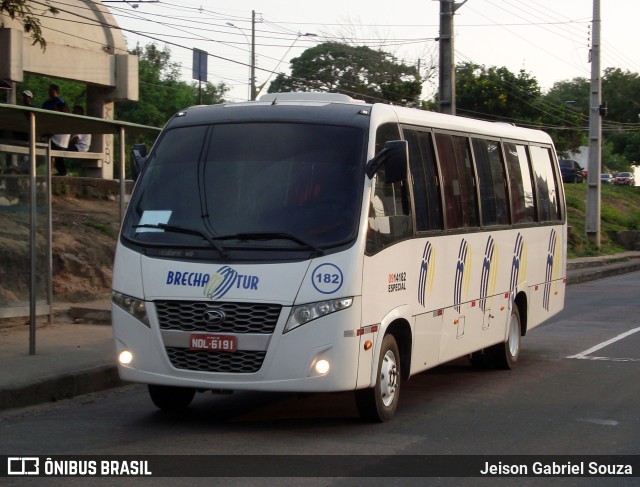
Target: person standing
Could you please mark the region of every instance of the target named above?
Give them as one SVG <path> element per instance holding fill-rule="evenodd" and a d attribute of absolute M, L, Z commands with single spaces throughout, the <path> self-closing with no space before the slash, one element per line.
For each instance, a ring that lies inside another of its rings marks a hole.
<path fill-rule="evenodd" d="M 48 93 L 49 97 L 43 104 L 41 108 L 51 110 L 58 110 L 58 105 L 66 103 L 59 95 L 60 89 L 58 85 L 53 83 L 49 85 Z"/>
<path fill-rule="evenodd" d="M 22 96 L 23 106 L 29 107 L 33 107 L 33 95 L 31 91 L 29 90 L 25 90 L 22 92 Z"/>
<path fill-rule="evenodd" d="M 70 134 L 56 134 L 51 137 L 51 149 L 66 151 L 68 147 L 70 138 Z M 53 175 L 59 176 L 63 176 L 67 175 L 66 163 L 63 157 L 56 157 L 52 159 L 53 165 L 57 172 Z M 65 102 L 59 97 L 60 102 L 55 106 L 57 111 L 68 113 L 68 108 Z"/>
<path fill-rule="evenodd" d="M 67 150 L 71 151 L 84 152 L 88 152 L 91 144 L 91 134 L 73 134 L 69 142 L 68 148 Z M 84 111 L 81 105 L 75 105 L 72 113 L 78 115 L 84 115 Z"/>

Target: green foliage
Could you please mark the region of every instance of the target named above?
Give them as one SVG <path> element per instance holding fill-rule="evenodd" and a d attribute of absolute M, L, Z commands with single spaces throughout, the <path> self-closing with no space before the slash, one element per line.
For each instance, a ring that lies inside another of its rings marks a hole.
<path fill-rule="evenodd" d="M 609 133 L 607 137 L 610 155 L 616 155 L 622 159 L 623 159 L 627 166 L 632 165 L 640 165 L 640 133 L 621 130 L 617 132 Z M 627 169 L 619 169 L 622 170 L 629 170 Z"/>
<path fill-rule="evenodd" d="M 17 84 L 17 94 L 28 88 L 34 95 L 33 103 L 35 107 L 40 108 L 45 100 L 48 99 L 48 88 L 50 84 L 57 84 L 60 88 L 60 95 L 65 101 L 70 110 L 76 105 L 81 105 L 86 113 L 87 101 L 87 86 L 83 83 L 52 78 L 45 76 L 36 75 L 25 73 L 23 82 Z M 22 97 L 18 96 L 19 104 Z"/>
<path fill-rule="evenodd" d="M 458 64 L 456 68 L 456 101 L 457 109 L 460 113 L 480 118 L 501 121 L 528 122 L 537 123 L 539 119 L 539 111 L 535 103 L 540 98 L 541 92 L 537 80 L 522 70 L 516 75 L 504 67 L 487 67 L 468 62 Z"/>
<path fill-rule="evenodd" d="M 639 109 L 637 101 L 640 99 L 640 77 L 637 73 L 625 72 L 616 68 L 606 68 L 602 77 L 602 99 L 606 101 L 608 113 L 605 122 L 612 122 L 630 124 L 638 124 L 639 120 L 638 117 Z"/>
<path fill-rule="evenodd" d="M 552 137 L 557 151 L 565 157 L 570 152 L 576 151 L 582 146 L 587 144 L 588 122 L 589 86 L 589 81 L 583 78 L 576 78 L 571 81 L 557 82 L 541 100 L 542 119 L 545 126 L 552 127 L 547 130 Z"/>
<path fill-rule="evenodd" d="M 601 157 L 601 161 L 602 167 L 606 168 L 611 172 L 615 172 L 624 171 L 633 172 L 629 159 L 626 158 L 623 153 L 617 152 L 615 144 L 610 137 L 602 144 Z"/>
<path fill-rule="evenodd" d="M 200 103 L 198 83 L 188 83 L 182 80 L 180 76 L 179 65 L 171 60 L 171 54 L 167 46 L 161 50 L 154 44 L 149 44 L 143 47 L 139 45 L 131 52 L 139 57 L 139 101 L 119 102 L 116 107 L 116 118 L 135 123 L 161 127 L 177 112 L 187 107 Z M 222 82 L 216 85 L 207 82 L 202 91 L 202 104 L 209 104 L 221 103 L 228 89 Z"/>
<path fill-rule="evenodd" d="M 625 250 L 613 241 L 613 235 L 616 231 L 640 229 L 640 187 L 636 187 L 605 185 L 601 186 L 601 248 L 598 249 L 588 242 L 585 233 L 586 184 L 566 184 L 564 188 L 567 205 L 568 223 L 570 230 L 568 252 L 570 258 L 575 257 L 610 254 Z"/>
<path fill-rule="evenodd" d="M 328 42 L 307 49 L 298 57 L 291 60 L 291 76 L 280 73 L 271 84 L 268 91 L 272 93 L 291 91 L 316 91 L 346 94 L 369 102 L 384 102 L 410 106 L 415 106 L 421 93 L 421 81 L 417 68 L 400 63 L 390 54 L 380 50 L 376 51 L 365 46 L 351 46 L 347 44 Z"/>
<path fill-rule="evenodd" d="M 95 229 L 111 237 L 117 237 L 117 232 L 112 229 L 108 223 L 102 223 L 91 220 L 85 222 L 85 226 Z"/>
<path fill-rule="evenodd" d="M 46 49 L 46 41 L 42 35 L 41 24 L 39 16 L 42 15 L 40 9 L 35 15 L 30 4 L 27 0 L 0 0 L 0 14 L 6 14 L 12 19 L 16 19 L 22 24 L 24 31 L 30 35 L 34 45 L 39 44 L 43 51 Z M 44 6 L 46 11 L 52 14 L 56 14 L 60 11 L 52 6 L 49 0 L 45 0 L 42 2 L 37 2 L 38 6 Z"/>
<path fill-rule="evenodd" d="M 615 171 L 628 171 L 630 166 L 640 163 L 640 155 L 639 110 L 637 101 L 640 97 L 640 78 L 639 74 L 608 67 L 602 77 L 602 100 L 607 106 L 607 116 L 603 120 L 603 145 L 602 162 L 603 166 Z M 566 114 L 556 120 L 545 118 L 545 125 L 562 125 L 558 130 L 549 129 L 559 153 L 576 149 L 580 145 L 585 145 L 588 133 L 590 97 L 590 81 L 585 78 L 576 78 L 570 81 L 557 82 L 543 98 L 547 109 L 553 105 L 560 107 L 564 105 Z M 582 133 L 577 139 L 572 135 L 574 125 Z"/>

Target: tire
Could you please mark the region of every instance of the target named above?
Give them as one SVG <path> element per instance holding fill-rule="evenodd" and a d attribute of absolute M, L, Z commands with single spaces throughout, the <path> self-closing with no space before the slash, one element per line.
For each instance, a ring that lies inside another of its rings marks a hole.
<path fill-rule="evenodd" d="M 375 387 L 356 391 L 356 402 L 360 417 L 364 420 L 374 422 L 382 422 L 389 421 L 394 416 L 399 400 L 401 376 L 399 350 L 394 336 L 389 334 L 384 337 L 381 347 Z"/>
<path fill-rule="evenodd" d="M 489 349 L 492 356 L 493 365 L 497 368 L 507 370 L 513 369 L 517 364 L 519 358 L 521 346 L 521 333 L 522 327 L 518 307 L 514 304 L 511 313 L 508 325 L 508 334 L 505 342 L 495 345 Z"/>
<path fill-rule="evenodd" d="M 191 403 L 195 395 L 196 391 L 195 389 L 180 387 L 165 386 L 148 384 L 148 388 L 149 394 L 154 404 L 160 409 L 164 411 L 177 412 L 186 410 Z"/>

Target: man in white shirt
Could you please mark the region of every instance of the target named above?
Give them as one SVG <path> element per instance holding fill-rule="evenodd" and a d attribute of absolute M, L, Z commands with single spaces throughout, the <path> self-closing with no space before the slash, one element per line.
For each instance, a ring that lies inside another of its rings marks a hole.
<path fill-rule="evenodd" d="M 91 144 L 91 134 L 73 134 L 70 139 L 67 150 L 71 151 L 84 152 L 88 152 Z M 73 113 L 77 115 L 84 115 L 84 111 L 82 107 L 78 105 L 74 106 Z"/>

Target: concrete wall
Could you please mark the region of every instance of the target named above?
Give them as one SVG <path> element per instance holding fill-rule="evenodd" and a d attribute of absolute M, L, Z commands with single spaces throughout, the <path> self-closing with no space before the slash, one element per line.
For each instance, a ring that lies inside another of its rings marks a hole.
<path fill-rule="evenodd" d="M 124 37 L 107 7 L 95 0 L 63 0 L 50 3 L 61 11 L 55 15 L 47 13 L 40 16 L 43 36 L 47 43 L 45 51 L 38 45 L 34 45 L 28 33 L 24 32 L 20 23 L 4 15 L 0 16 L 0 78 L 14 84 L 23 81 L 25 73 L 29 73 L 82 82 L 88 85 L 87 115 L 107 119 L 113 119 L 114 103 L 120 100 L 138 100 L 138 61 L 136 56 L 129 55 Z M 93 135 L 91 152 L 105 152 L 105 165 L 92 170 L 91 176 L 113 179 L 113 135 Z M 8 99 L 17 100 L 13 92 Z"/>

